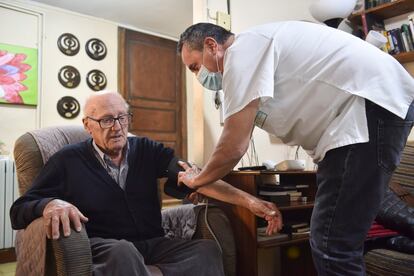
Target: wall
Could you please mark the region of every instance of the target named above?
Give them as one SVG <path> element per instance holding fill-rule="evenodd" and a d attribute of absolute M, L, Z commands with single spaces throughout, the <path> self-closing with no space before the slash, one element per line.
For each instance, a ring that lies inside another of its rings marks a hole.
<path fill-rule="evenodd" d="M 86 74 L 93 69 L 98 69 L 105 73 L 107 80 L 107 89 L 116 90 L 118 86 L 117 79 L 118 25 L 115 23 L 28 1 L 0 1 L 2 13 L 13 17 L 17 14 L 25 18 L 30 15 L 34 24 L 27 25 L 21 30 L 4 35 L 5 30 L 0 30 L 0 42 L 21 45 L 26 45 L 21 41 L 28 41 L 27 36 L 35 34 L 30 47 L 39 49 L 39 98 L 37 107 L 9 105 L 0 104 L 0 140 L 6 143 L 7 150 L 12 151 L 14 140 L 26 131 L 41 127 L 56 125 L 81 124 L 82 112 L 77 118 L 68 120 L 59 116 L 56 109 L 57 101 L 64 96 L 74 96 L 82 106 L 87 96 L 93 93 L 86 83 Z M 59 69 L 65 65 L 71 65 L 77 68 L 81 75 L 81 81 L 79 86 L 73 89 L 67 89 L 60 84 L 57 77 Z M 61 34 L 67 32 L 74 34 L 80 42 L 80 51 L 74 56 L 70 57 L 61 53 L 57 47 L 57 39 Z M 85 42 L 91 38 L 100 38 L 107 46 L 107 55 L 102 61 L 95 61 L 88 57 L 85 51 Z M 13 26 L 10 30 L 15 30 L 15 25 L 8 22 L 4 16 L 0 16 L 1 25 L 6 25 Z M 15 10 L 5 10 L 10 7 Z"/>
<path fill-rule="evenodd" d="M 246 0 L 231 1 L 232 32 L 237 33 L 249 27 L 260 24 L 280 20 L 313 20 L 307 8 L 313 0 L 284 1 L 280 0 L 263 0 L 259 2 Z M 214 94 L 206 89 L 203 94 L 203 103 L 204 124 L 203 129 L 195 130 L 204 132 L 204 162 L 206 162 L 211 154 L 217 142 L 222 130 L 220 123 L 219 111 L 215 109 L 213 102 Z M 256 128 L 253 134 L 257 153 L 259 158 L 259 163 L 265 160 L 270 159 L 278 162 L 287 159 L 294 158 L 296 148 L 283 145 L 275 138 L 270 136 L 260 129 Z M 210 15 L 215 16 L 216 11 L 227 11 L 227 5 L 225 0 L 194 0 L 193 3 L 194 8 L 198 7 L 199 16 L 195 18 L 194 22 L 213 22 L 215 21 L 207 18 L 207 3 L 210 10 Z M 301 149 L 299 157 L 307 160 L 307 169 L 313 169 L 313 163 Z M 246 155 L 244 158 L 244 165 L 248 165 L 248 159 Z M 192 77 L 191 81 L 196 83 L 199 86 L 196 79 Z"/>

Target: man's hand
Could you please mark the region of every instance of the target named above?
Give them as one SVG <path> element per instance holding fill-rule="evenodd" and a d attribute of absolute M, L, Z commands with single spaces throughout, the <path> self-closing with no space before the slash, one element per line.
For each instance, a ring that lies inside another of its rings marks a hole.
<path fill-rule="evenodd" d="M 190 188 L 195 189 L 197 189 L 197 187 L 194 187 L 194 178 L 200 173 L 200 169 L 195 165 L 193 165 L 190 167 L 187 163 L 180 161 L 179 160 L 179 165 L 183 167 L 185 171 L 182 171 L 178 173 L 178 181 L 177 185 L 179 185 L 182 183 L 183 183 Z"/>
<path fill-rule="evenodd" d="M 70 222 L 72 222 L 77 232 L 81 231 L 82 226 L 81 222 L 87 222 L 88 218 L 83 215 L 75 206 L 65 201 L 57 199 L 54 199 L 47 204 L 44 209 L 43 214 L 43 218 L 45 230 L 48 238 L 51 239 L 59 239 L 59 232 L 60 224 L 62 224 L 64 236 L 67 237 L 70 235 Z"/>
<path fill-rule="evenodd" d="M 280 212 L 274 203 L 269 202 L 256 198 L 252 198 L 254 199 L 249 200 L 248 209 L 257 216 L 264 218 L 268 223 L 268 225 L 266 230 L 266 234 L 269 235 L 276 233 L 281 230 L 283 225 L 282 222 L 282 216 Z"/>

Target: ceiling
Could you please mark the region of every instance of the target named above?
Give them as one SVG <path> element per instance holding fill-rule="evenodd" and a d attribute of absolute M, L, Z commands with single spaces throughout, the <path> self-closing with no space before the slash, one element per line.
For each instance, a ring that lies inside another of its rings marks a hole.
<path fill-rule="evenodd" d="M 34 0 L 34 1 L 92 16 L 120 23 L 126 27 L 131 27 L 156 33 L 174 38 L 178 38 L 181 33 L 192 23 L 192 0 L 72 0 L 68 1 L 60 0 Z"/>

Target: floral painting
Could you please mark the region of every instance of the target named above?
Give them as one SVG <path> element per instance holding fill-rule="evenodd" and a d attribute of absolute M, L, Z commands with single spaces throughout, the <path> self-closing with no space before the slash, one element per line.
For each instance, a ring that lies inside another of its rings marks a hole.
<path fill-rule="evenodd" d="M 37 49 L 5 44 L 0 44 L 0 103 L 32 105 L 37 105 L 38 91 L 38 71 L 37 64 L 38 60 L 37 53 Z"/>

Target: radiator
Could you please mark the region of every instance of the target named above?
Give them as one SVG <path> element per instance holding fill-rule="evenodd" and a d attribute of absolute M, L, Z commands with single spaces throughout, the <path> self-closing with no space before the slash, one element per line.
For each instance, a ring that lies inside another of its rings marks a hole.
<path fill-rule="evenodd" d="M 14 161 L 9 158 L 0 156 L 0 249 L 10 248 L 14 246 L 15 234 L 16 231 L 12 230 L 11 225 L 9 213 L 10 208 L 12 204 L 19 196 L 17 178 L 15 170 Z"/>

